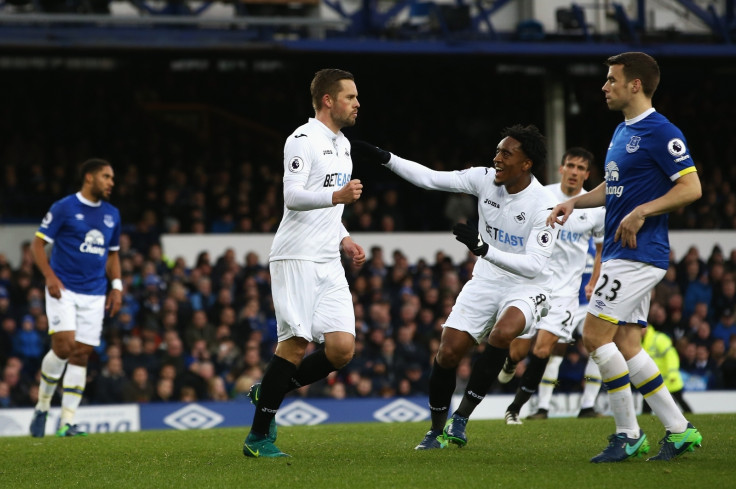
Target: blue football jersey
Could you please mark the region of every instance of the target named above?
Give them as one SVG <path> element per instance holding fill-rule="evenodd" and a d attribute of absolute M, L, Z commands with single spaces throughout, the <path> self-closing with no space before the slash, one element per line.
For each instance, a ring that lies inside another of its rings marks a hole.
<path fill-rule="evenodd" d="M 43 220 L 35 235 L 54 245 L 51 252 L 50 266 L 68 290 L 78 293 L 90 295 L 105 295 L 107 291 L 106 264 L 109 250 L 115 251 L 119 250 L 119 242 L 121 226 L 119 210 L 105 200 L 94 204 L 77 193 L 66 197 L 54 203 Z"/>
<path fill-rule="evenodd" d="M 682 132 L 664 116 L 651 109 L 638 117 L 622 123 L 616 128 L 606 156 L 605 176 L 606 186 L 606 204 L 605 235 L 602 260 L 623 259 L 647 263 L 666 270 L 669 264 L 668 214 L 647 218 L 637 235 L 637 248 L 623 248 L 620 242 L 614 242 L 614 236 L 622 219 L 638 206 L 660 197 L 670 190 L 679 177 L 691 172 L 696 171 Z"/>
<path fill-rule="evenodd" d="M 579 291 L 579 303 L 581 306 L 590 303 L 586 296 L 585 289 L 586 286 L 590 280 L 594 267 L 595 261 L 596 247 L 592 236 L 588 242 L 588 250 L 586 256 L 586 261 L 584 271 L 581 278 L 581 283 Z"/>

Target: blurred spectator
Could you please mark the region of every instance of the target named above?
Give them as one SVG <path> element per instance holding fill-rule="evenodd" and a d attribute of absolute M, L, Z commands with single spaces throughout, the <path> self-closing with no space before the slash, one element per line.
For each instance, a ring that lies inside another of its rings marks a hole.
<path fill-rule="evenodd" d="M 695 312 L 696 305 L 700 303 L 708 306 L 712 303 L 713 292 L 709 280 L 707 272 L 702 272 L 696 279 L 689 282 L 686 287 L 684 294 L 683 314 L 688 317 Z M 711 320 L 709 310 L 703 320 Z"/>
<path fill-rule="evenodd" d="M 670 264 L 664 278 L 655 287 L 652 302 L 656 302 L 662 305 L 667 305 L 669 302 L 671 297 L 681 292 L 677 280 L 677 269 L 675 263 L 670 263 Z"/>
<path fill-rule="evenodd" d="M 736 337 L 736 319 L 734 310 L 728 309 L 723 309 L 721 312 L 720 318 L 713 329 L 711 335 L 714 340 L 721 339 L 725 345 L 729 345 L 731 341 L 732 337 Z"/>
<path fill-rule="evenodd" d="M 160 365 L 166 364 L 173 365 L 176 370 L 177 377 L 181 377 L 186 369 L 186 353 L 181 340 L 175 332 L 172 332 L 166 336 L 165 341 L 162 345 L 163 349 L 160 356 L 159 361 Z"/>
<path fill-rule="evenodd" d="M 194 402 L 198 400 L 196 390 L 193 386 L 183 386 L 181 389 L 179 401 L 184 402 Z"/>
<path fill-rule="evenodd" d="M 152 400 L 154 391 L 150 381 L 147 368 L 140 366 L 134 368 L 130 379 L 125 382 L 122 391 L 122 398 L 124 402 L 141 403 L 146 403 Z"/>
<path fill-rule="evenodd" d="M 138 367 L 143 367 L 150 373 L 154 373 L 157 369 L 157 361 L 155 357 L 145 352 L 143 348 L 143 340 L 138 336 L 129 336 L 125 345 L 125 351 L 122 356 L 123 369 L 128 377 L 132 376 L 134 370 Z"/>
<path fill-rule="evenodd" d="M 22 364 L 17 358 L 12 362 L 12 356 L 3 369 L 0 381 L 8 385 L 10 401 L 14 406 L 26 406 L 30 405 L 30 396 L 29 398 L 30 385 L 23 381 L 21 372 Z"/>
<path fill-rule="evenodd" d="M 560 392 L 581 392 L 586 364 L 586 359 L 582 357 L 578 349 L 573 346 L 569 348 L 563 359 L 558 376 L 558 388 Z"/>
<path fill-rule="evenodd" d="M 23 361 L 25 374 L 32 375 L 40 366 L 41 360 L 45 352 L 44 343 L 42 337 L 36 329 L 36 322 L 33 316 L 26 314 L 21 321 L 21 327 L 14 334 L 12 340 L 12 353 Z"/>
<path fill-rule="evenodd" d="M 724 273 L 720 286 L 714 293 L 713 300 L 712 299 L 714 318 L 721 318 L 724 310 L 736 311 L 736 279 L 734 273 Z"/>
<path fill-rule="evenodd" d="M 173 380 L 169 378 L 161 377 L 156 383 L 156 388 L 152 400 L 154 402 L 167 402 L 176 400 Z"/>
<path fill-rule="evenodd" d="M 216 343 L 215 336 L 215 327 L 210 323 L 204 310 L 197 310 L 193 312 L 191 320 L 186 329 L 184 334 L 185 344 L 190 350 L 197 340 L 204 340 L 209 349 L 213 349 Z"/>
<path fill-rule="evenodd" d="M 686 391 L 702 391 L 716 388 L 721 384 L 720 371 L 713 361 L 709 358 L 709 350 L 707 346 L 690 343 L 686 350 L 686 356 L 687 360 L 686 364 L 682 366 L 683 373 L 682 373 Z"/>
<path fill-rule="evenodd" d="M 700 257 L 698 249 L 696 246 L 691 246 L 686 253 L 677 266 L 677 278 L 680 289 L 680 293 L 684 295 L 688 286 L 692 282 L 697 281 L 706 268 L 706 264 Z"/>
<path fill-rule="evenodd" d="M 123 392 L 128 379 L 123 368 L 123 363 L 120 357 L 110 357 L 105 367 L 95 381 L 93 402 L 101 404 L 112 404 L 125 402 Z"/>

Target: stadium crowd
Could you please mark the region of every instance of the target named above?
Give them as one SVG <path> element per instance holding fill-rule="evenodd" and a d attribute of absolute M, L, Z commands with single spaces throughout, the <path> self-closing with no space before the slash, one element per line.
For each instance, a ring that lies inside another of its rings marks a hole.
<path fill-rule="evenodd" d="M 222 401 L 244 397 L 253 383 L 259 380 L 277 342 L 268 267 L 251 251 L 240 260 L 232 248 L 217 258 L 201 252 L 195 265 L 188 267 L 181 258 L 163 256 L 160 245 L 153 243 L 146 251 L 133 247 L 136 235 L 123 234 L 120 251 L 124 286 L 123 308 L 115 318 L 106 319 L 102 342 L 90 362 L 84 403 L 102 403 L 213 400 Z M 359 270 L 346 266 L 355 309 L 357 338 L 355 358 L 349 365 L 322 381 L 294 392 L 296 396 L 343 398 L 354 397 L 427 395 L 427 373 L 438 344 L 441 327 L 461 287 L 472 271 L 473 257 L 457 264 L 439 252 L 432 264 L 422 261 L 410 264 L 401 251 L 395 250 L 390 261 L 381 247 L 371 248 L 368 263 Z M 727 256 L 716 247 L 706 259 L 694 247 L 678 262 L 672 262 L 665 279 L 657 286 L 650 313 L 650 324 L 671 336 L 679 354 L 685 390 L 736 389 L 736 248 Z M 43 279 L 35 269 L 28 248 L 24 245 L 22 263 L 14 270 L 0 254 L 0 365 L 0 407 L 33 406 L 37 399 L 40 362 L 48 347 L 48 321 L 44 313 Z M 570 345 L 560 370 L 558 391 L 580 392 L 587 353 L 580 341 Z M 473 358 L 467 357 L 458 372 L 458 393 L 463 390 Z M 514 392 L 516 381 L 506 385 L 494 384 L 492 392 Z"/>
<path fill-rule="evenodd" d="M 202 253 L 195 264 L 163 255 L 159 239 L 162 233 L 245 233 L 274 232 L 283 208 L 281 154 L 285 133 L 312 112 L 304 103 L 303 80 L 312 77 L 312 69 L 222 73 L 212 71 L 176 73 L 143 64 L 131 70 L 85 72 L 50 70 L 41 77 L 28 77 L 23 70 L 3 72 L 4 83 L 13 95 L 0 108 L 0 222 L 38 223 L 53 201 L 78 189 L 76 164 L 93 155 L 110 159 L 117 174 L 111 202 L 120 209 L 124 228 L 120 249 L 124 286 L 124 306 L 115 318 L 106 320 L 102 342 L 90 363 L 84 403 L 146 402 L 203 399 L 224 400 L 242 397 L 261 376 L 277 340 L 266 257 L 233 249 L 218 257 Z M 326 380 L 292 394 L 335 398 L 427 394 L 427 373 L 438 344 L 441 326 L 472 268 L 472 257 L 459 264 L 438 253 L 434 263 L 409 263 L 401 252 L 374 248 L 362 270 L 346 269 L 354 300 L 357 336 L 355 359 Z M 736 389 L 736 250 L 691 250 L 671 267 L 652 301 L 650 322 L 672 337 L 680 356 L 686 390 Z M 393 74 L 391 81 L 368 70 L 354 70 L 365 95 L 360 125 L 347 135 L 368 139 L 390 150 L 404 151 L 436 169 L 462 169 L 472 158 L 493 154 L 486 137 L 510 123 L 492 96 L 464 106 L 456 121 L 445 120 L 445 104 L 427 104 L 435 85 L 401 92 L 403 106 L 419 108 L 395 117 L 395 108 L 380 105 L 380 94 L 394 92 L 398 81 L 434 77 L 448 61 L 417 65 L 382 59 Z M 693 205 L 670 216 L 670 229 L 736 229 L 736 166 L 717 163 L 734 159 L 736 144 L 728 129 L 736 108 L 728 77 L 712 76 L 700 90 L 692 90 L 690 76 L 662 88 L 655 105 L 682 128 L 695 155 L 704 195 Z M 49 345 L 42 278 L 34 267 L 28 246 L 23 246 L 21 263 L 13 268 L 0 251 L 0 407 L 35 405 L 40 362 Z M 447 231 L 457 221 L 476 216 L 476 203 L 468 196 L 421 191 L 399 182 L 384 168 L 354 169 L 367 186 L 363 199 L 345 209 L 346 228 L 351 231 Z M 617 120 L 604 110 L 599 76 L 570 80 L 570 91 L 578 94 L 579 111 L 567 120 L 569 141 L 593 149 L 599 161 Z M 544 127 L 542 77 L 497 76 L 491 81 L 451 64 L 466 93 L 487 93 L 493 83 L 518 87 L 505 103 L 515 104 L 522 93 L 529 123 Z M 587 353 L 580 342 L 571 345 L 560 370 L 558 390 L 580 391 Z M 461 363 L 457 392 L 465 387 L 472 358 Z M 693 99 L 702 90 L 721 94 L 720 101 Z M 515 392 L 517 382 L 491 387 L 498 392 Z M 588 181 L 588 188 L 600 183 L 600 171 Z"/>

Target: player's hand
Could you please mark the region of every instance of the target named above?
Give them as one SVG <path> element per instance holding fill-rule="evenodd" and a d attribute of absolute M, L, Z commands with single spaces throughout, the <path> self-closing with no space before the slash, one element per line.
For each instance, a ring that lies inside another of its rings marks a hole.
<path fill-rule="evenodd" d="M 584 289 L 584 292 L 587 300 L 589 301 L 592 296 L 594 289 L 595 285 L 593 281 L 589 281 L 586 285 Z"/>
<path fill-rule="evenodd" d="M 59 278 L 55 274 L 51 277 L 46 277 L 46 286 L 49 292 L 50 296 L 56 299 L 60 299 L 62 290 L 65 290 L 65 287 Z"/>
<path fill-rule="evenodd" d="M 559 204 L 554 207 L 551 212 L 546 221 L 546 224 L 554 229 L 556 223 L 557 224 L 564 225 L 570 215 L 574 209 L 574 204 L 568 201 Z"/>
<path fill-rule="evenodd" d="M 621 221 L 614 236 L 614 242 L 621 241 L 621 246 L 625 248 L 629 248 L 633 249 L 637 248 L 637 244 L 636 235 L 643 225 L 645 221 L 645 217 L 641 215 L 639 210 L 636 207 L 632 212 L 625 216 Z"/>
<path fill-rule="evenodd" d="M 356 243 L 349 237 L 345 237 L 342 241 L 343 252 L 352 260 L 352 264 L 359 269 L 366 261 L 366 257 L 365 250 L 361 246 Z"/>
<path fill-rule="evenodd" d="M 347 184 L 339 190 L 333 193 L 332 201 L 334 205 L 341 204 L 351 204 L 358 200 L 362 193 L 363 186 L 360 180 L 354 179 Z"/>
<path fill-rule="evenodd" d="M 469 221 L 466 223 L 456 223 L 453 227 L 453 233 L 456 237 L 456 239 L 466 245 L 472 253 L 478 256 L 485 256 L 489 250 L 489 245 L 483 241 L 481 236 L 476 227 L 473 227 Z"/>
<path fill-rule="evenodd" d="M 391 153 L 380 148 L 370 143 L 360 140 L 351 141 L 351 156 L 352 160 L 360 163 L 379 164 L 384 164 L 388 163 L 391 157 Z"/>
<path fill-rule="evenodd" d="M 108 311 L 109 317 L 114 317 L 120 309 L 122 304 L 122 292 L 115 289 L 111 289 L 107 297 L 105 306 L 105 310 Z"/>

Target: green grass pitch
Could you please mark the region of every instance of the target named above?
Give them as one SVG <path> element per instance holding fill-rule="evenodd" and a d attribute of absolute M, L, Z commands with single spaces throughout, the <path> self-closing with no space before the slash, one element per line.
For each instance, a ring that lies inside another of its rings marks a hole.
<path fill-rule="evenodd" d="M 276 459 L 249 459 L 242 456 L 242 443 L 248 428 L 232 428 L 195 431 L 155 431 L 91 435 L 85 438 L 27 437 L 0 438 L 0 487 L 9 489 L 33 487 L 46 488 L 101 487 L 140 488 L 327 488 L 429 488 L 434 487 L 527 489 L 544 488 L 629 488 L 642 489 L 665 487 L 680 488 L 730 487 L 734 480 L 734 458 L 736 454 L 736 415 L 690 415 L 690 419 L 704 436 L 703 447 L 670 462 L 646 462 L 641 458 L 615 464 L 591 464 L 588 459 L 604 448 L 614 427 L 612 418 L 526 421 L 520 426 L 506 426 L 502 420 L 471 420 L 468 426 L 468 446 L 421 452 L 413 450 L 428 428 L 428 423 L 396 423 L 334 424 L 306 427 L 280 427 L 277 445 L 293 457 Z M 639 420 L 652 445 L 650 456 L 657 453 L 664 430 L 656 418 L 642 415 Z"/>

